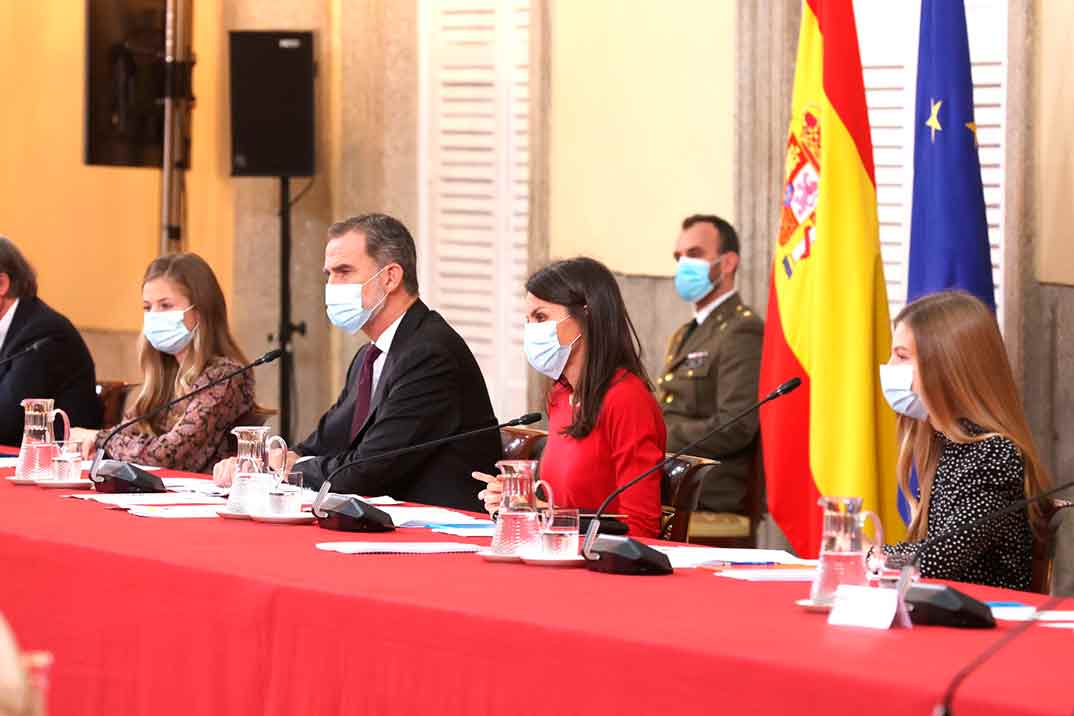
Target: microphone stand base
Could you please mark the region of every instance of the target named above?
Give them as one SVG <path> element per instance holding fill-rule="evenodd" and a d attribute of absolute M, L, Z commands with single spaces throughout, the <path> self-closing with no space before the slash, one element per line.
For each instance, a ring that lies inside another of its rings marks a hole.
<path fill-rule="evenodd" d="M 591 571 L 614 574 L 635 575 L 665 575 L 674 574 L 668 556 L 642 543 L 627 537 L 600 535 L 589 550 L 589 556 L 596 556 L 596 559 L 587 559 L 585 567 Z"/>

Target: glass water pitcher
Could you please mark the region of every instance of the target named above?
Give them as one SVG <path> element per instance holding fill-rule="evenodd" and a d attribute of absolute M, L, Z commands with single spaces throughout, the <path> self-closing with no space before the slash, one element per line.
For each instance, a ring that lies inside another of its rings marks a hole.
<path fill-rule="evenodd" d="M 67 441 L 70 436 L 70 422 L 66 413 L 61 409 L 54 409 L 54 399 L 26 399 L 21 402 L 24 412 L 24 431 L 14 477 L 21 480 L 47 479 L 51 476 L 52 459 L 57 452 L 57 440 L 54 430 L 55 418 L 62 417 L 64 431 L 61 441 Z"/>
<path fill-rule="evenodd" d="M 880 521 L 876 514 L 862 509 L 863 499 L 859 497 L 823 497 L 818 500 L 823 512 L 822 537 L 818 569 L 811 588 L 810 598 L 816 603 L 833 603 L 837 588 L 842 584 L 867 585 L 867 573 L 863 535 L 865 522 L 871 518 L 873 522 L 876 544 L 883 544 L 883 534 Z"/>
<path fill-rule="evenodd" d="M 502 483 L 501 503 L 496 513 L 496 525 L 491 545 L 491 552 L 503 555 L 516 555 L 533 548 L 539 547 L 542 526 L 546 514 L 551 514 L 553 499 L 552 491 L 548 484 L 535 478 L 538 462 L 530 460 L 504 460 L 496 463 Z M 543 488 L 548 504 L 548 513 L 543 513 L 538 509 L 537 488 Z"/>
<path fill-rule="evenodd" d="M 236 474 L 247 473 L 264 473 L 268 471 L 269 465 L 269 452 L 274 447 L 279 447 L 285 456 L 289 448 L 283 438 L 277 435 L 269 437 L 270 428 L 266 426 L 241 426 L 233 428 L 232 433 L 237 439 L 238 446 L 237 455 Z"/>

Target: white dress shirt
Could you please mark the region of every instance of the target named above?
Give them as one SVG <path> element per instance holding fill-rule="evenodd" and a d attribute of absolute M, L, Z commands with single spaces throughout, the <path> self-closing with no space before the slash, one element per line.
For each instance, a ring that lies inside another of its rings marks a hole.
<path fill-rule="evenodd" d="M 14 317 L 19 301 L 20 300 L 16 299 L 1 319 L 0 317 L 0 351 L 2 349 Z"/>
<path fill-rule="evenodd" d="M 376 347 L 382 352 L 376 359 L 373 364 L 373 368 L 371 390 L 371 396 L 374 395 L 385 363 L 386 357 L 389 352 L 397 330 L 405 314 L 405 312 L 385 329 L 375 342 Z"/>
<path fill-rule="evenodd" d="M 718 298 L 704 308 L 699 311 L 695 311 L 695 319 L 699 327 L 706 320 L 709 315 L 724 302 L 733 296 L 737 294 L 737 289 L 733 289 Z"/>

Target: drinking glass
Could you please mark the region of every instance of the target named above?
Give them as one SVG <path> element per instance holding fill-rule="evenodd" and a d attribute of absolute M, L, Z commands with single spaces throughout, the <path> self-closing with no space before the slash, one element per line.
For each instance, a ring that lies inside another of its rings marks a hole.
<path fill-rule="evenodd" d="M 270 492 L 276 483 L 276 475 L 272 473 L 249 472 L 238 472 L 230 489 L 227 505 L 227 511 L 237 514 L 246 514 L 263 512 Z"/>
<path fill-rule="evenodd" d="M 77 480 L 81 478 L 82 467 L 81 444 L 77 441 L 56 441 L 55 446 L 55 451 L 52 458 L 51 471 L 51 478 L 60 481 Z"/>
<path fill-rule="evenodd" d="M 578 508 L 553 508 L 544 522 L 541 531 L 541 554 L 547 557 L 570 558 L 578 556 L 579 540 L 579 529 L 580 525 L 579 512 Z"/>
<path fill-rule="evenodd" d="M 298 472 L 279 473 L 279 482 L 269 491 L 267 502 L 268 512 L 272 514 L 296 514 L 302 512 L 303 480 L 303 474 Z"/>

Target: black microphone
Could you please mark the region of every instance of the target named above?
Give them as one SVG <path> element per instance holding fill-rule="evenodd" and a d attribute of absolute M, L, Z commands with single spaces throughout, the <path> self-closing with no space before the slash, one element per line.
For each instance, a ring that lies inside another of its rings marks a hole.
<path fill-rule="evenodd" d="M 666 555 L 633 539 L 619 536 L 604 536 L 597 541 L 601 514 L 618 495 L 654 472 L 660 469 L 714 435 L 735 423 L 767 403 L 795 390 L 802 382 L 799 377 L 794 377 L 779 386 L 765 397 L 725 422 L 717 426 L 644 472 L 616 489 L 604 499 L 591 520 L 584 540 L 582 552 L 587 561 L 585 566 L 594 571 L 621 574 L 671 574 L 673 570 Z"/>
<path fill-rule="evenodd" d="M 394 524 L 387 513 L 351 495 L 329 494 L 331 481 L 342 471 L 364 463 L 388 459 L 419 450 L 427 449 L 475 435 L 508 427 L 523 426 L 538 422 L 543 417 L 540 412 L 527 414 L 504 423 L 475 429 L 437 439 L 376 454 L 363 456 L 341 464 L 329 472 L 313 505 L 313 511 L 320 527 L 337 530 L 355 532 L 381 532 L 394 530 Z"/>
<path fill-rule="evenodd" d="M 90 478 L 96 491 L 114 493 L 123 492 L 165 492 L 165 487 L 159 477 L 125 462 L 103 459 L 108 444 L 119 433 L 138 422 L 149 420 L 176 405 L 202 392 L 227 381 L 256 367 L 276 360 L 283 354 L 283 350 L 278 348 L 264 354 L 254 361 L 184 395 L 174 399 L 144 414 L 125 421 L 111 430 L 97 451 L 90 472 Z"/>
<path fill-rule="evenodd" d="M 53 340 L 53 336 L 45 336 L 31 343 L 21 350 L 0 360 L 0 367 L 19 358 L 37 350 L 42 346 Z"/>
<path fill-rule="evenodd" d="M 898 592 L 905 602 L 911 621 L 918 624 L 979 628 L 995 627 L 995 620 L 988 606 L 950 586 L 929 584 L 910 585 L 913 569 L 919 562 L 925 551 L 952 537 L 988 524 L 1005 515 L 1022 510 L 1030 505 L 1074 486 L 1074 481 L 1069 481 L 1035 496 L 1018 500 L 972 521 L 937 534 L 920 542 L 908 562 L 903 565 L 897 585 Z"/>

